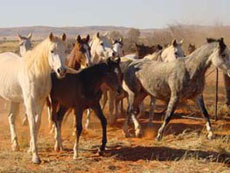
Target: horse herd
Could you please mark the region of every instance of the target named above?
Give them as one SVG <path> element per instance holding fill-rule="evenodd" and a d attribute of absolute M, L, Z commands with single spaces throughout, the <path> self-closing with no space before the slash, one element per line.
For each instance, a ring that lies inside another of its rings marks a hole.
<path fill-rule="evenodd" d="M 102 124 L 102 142 L 99 153 L 102 154 L 105 149 L 107 141 L 106 126 L 107 128 L 107 121 L 103 113 L 103 109 L 108 99 L 109 102 L 109 122 L 114 123 L 118 115 L 120 104 L 123 112 L 123 99 L 127 98 L 128 103 L 127 114 L 123 128 L 124 133 L 126 137 L 130 136 L 128 128 L 131 119 L 134 124 L 135 134 L 138 138 L 142 133 L 141 126 L 138 120 L 138 115 L 143 109 L 143 101 L 147 95 L 151 97 L 149 120 L 150 126 L 153 119 L 156 98 L 162 100 L 168 104 L 164 121 L 158 132 L 156 139 L 159 140 L 163 137 L 163 131 L 173 115 L 179 101 L 189 99 L 195 100 L 206 120 L 206 126 L 208 133 L 208 138 L 211 139 L 213 135 L 211 124 L 208 113 L 205 106 L 202 94 L 205 83 L 205 73 L 212 64 L 216 67 L 222 69 L 225 74 L 230 75 L 230 52 L 223 39 L 213 39 L 209 38 L 205 44 L 195 50 L 194 45 L 190 45 L 189 53 L 186 57 L 181 47 L 183 41 L 178 42 L 174 40 L 167 46 L 156 45 L 147 48 L 143 45 L 136 45 L 138 54 L 134 54 L 124 55 L 122 39 L 111 41 L 106 35 L 96 34 L 91 38 L 88 34 L 86 38 L 78 36 L 70 54 L 67 56 L 66 35 L 64 34 L 60 37 L 54 36 L 51 32 L 46 39 L 33 48 L 31 45 L 31 34 L 26 37 L 18 35 L 20 55 L 10 52 L 0 53 L 0 97 L 10 102 L 10 108 L 8 116 L 9 120 L 12 145 L 12 150 L 18 150 L 19 148 L 15 126 L 15 118 L 19 112 L 19 104 L 24 102 L 26 113 L 24 123 L 28 120 L 31 140 L 29 150 L 32 154 L 32 162 L 37 164 L 41 162 L 38 154 L 37 143 L 37 136 L 40 126 L 42 109 L 45 104 L 47 105 L 50 123 L 53 124 L 55 131 L 55 151 L 63 150 L 61 135 L 61 127 L 64 117 L 73 110 L 75 117 L 75 131 L 76 139 L 74 147 L 74 159 L 78 158 L 78 153 L 79 141 L 82 130 L 82 116 L 84 111 L 87 110 L 87 116 L 86 129 L 90 122 L 90 114 L 92 109 Z"/>

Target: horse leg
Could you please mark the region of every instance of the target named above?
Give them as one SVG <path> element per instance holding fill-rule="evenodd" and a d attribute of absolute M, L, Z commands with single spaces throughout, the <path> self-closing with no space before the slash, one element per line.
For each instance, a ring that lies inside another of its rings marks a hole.
<path fill-rule="evenodd" d="M 223 74 L 224 78 L 225 93 L 225 103 L 228 107 L 230 104 L 230 79 L 228 75 L 227 74 Z"/>
<path fill-rule="evenodd" d="M 100 148 L 99 154 L 103 154 L 102 153 L 105 149 L 105 148 L 107 141 L 107 130 L 106 132 L 107 125 L 107 121 L 102 111 L 100 104 L 99 103 L 97 104 L 93 107 L 92 108 L 94 111 L 96 115 L 99 119 L 101 123 L 102 129 L 102 144 Z"/>
<path fill-rule="evenodd" d="M 144 116 L 145 109 L 144 100 L 140 103 L 139 108 L 140 112 L 137 117 L 139 119 L 143 114 Z"/>
<path fill-rule="evenodd" d="M 208 139 L 212 139 L 213 137 L 213 133 L 211 125 L 210 118 L 204 103 L 203 96 L 204 95 L 202 95 L 198 97 L 196 101 L 196 102 L 198 105 L 202 113 L 206 120 L 206 126 L 208 133 Z"/>
<path fill-rule="evenodd" d="M 155 103 L 155 98 L 151 96 L 150 106 L 149 117 L 149 121 L 148 125 L 149 127 L 153 127 L 153 123 L 152 123 L 154 115 Z"/>
<path fill-rule="evenodd" d="M 25 112 L 23 120 L 22 125 L 25 126 L 29 123 L 28 122 L 27 114 Z"/>
<path fill-rule="evenodd" d="M 82 131 L 82 119 L 83 111 L 81 109 L 77 108 L 75 110 L 75 122 L 76 126 L 75 130 L 76 138 L 73 150 L 74 152 L 74 154 L 73 159 L 77 159 L 78 155 L 79 142 L 81 133 Z"/>
<path fill-rule="evenodd" d="M 37 104 L 37 107 L 34 108 L 36 109 L 35 112 L 36 112 L 35 117 L 36 128 L 37 132 L 36 130 L 36 136 L 38 134 L 40 127 L 41 121 L 41 117 L 42 109 L 44 105 L 44 103 L 40 103 L 42 104 Z M 32 153 L 32 144 L 33 146 L 32 142 L 33 142 L 31 138 L 30 142 L 30 146 L 28 150 L 28 153 Z M 27 116 L 26 113 L 25 115 Z"/>
<path fill-rule="evenodd" d="M 10 128 L 11 138 L 12 146 L 12 150 L 14 151 L 18 151 L 19 149 L 17 138 L 16 132 L 15 129 L 15 115 L 16 117 L 19 112 L 19 103 L 17 103 L 11 102 L 10 105 L 10 111 L 8 115 L 8 117 Z"/>
<path fill-rule="evenodd" d="M 85 126 L 86 129 L 89 129 L 90 119 L 91 114 L 92 110 L 90 108 L 88 109 L 87 110 L 87 114 Z"/>
<path fill-rule="evenodd" d="M 25 99 L 26 112 L 28 116 L 29 125 L 30 131 L 31 140 L 30 144 L 31 144 L 30 146 L 32 154 L 32 162 L 36 164 L 39 164 L 41 161 L 38 155 L 37 148 L 37 126 L 35 118 L 36 114 L 36 110 L 37 106 L 35 102 L 32 98 L 25 98 L 24 101 Z"/>
<path fill-rule="evenodd" d="M 110 90 L 109 91 L 109 105 L 110 119 L 110 124 L 114 124 L 116 120 L 116 113 L 114 117 L 113 115 L 114 110 L 115 98 L 116 95 L 114 94 L 116 93 Z"/>
<path fill-rule="evenodd" d="M 103 111 L 104 109 L 108 99 L 108 92 L 107 91 L 109 90 L 106 89 L 101 92 L 103 92 L 102 96 L 103 95 L 101 102 L 102 108 Z"/>
<path fill-rule="evenodd" d="M 134 124 L 135 129 L 135 133 L 136 137 L 141 137 L 141 126 L 138 120 L 137 121 L 137 116 L 140 112 L 139 106 L 142 102 L 143 104 L 143 101 L 146 96 L 146 94 L 144 93 L 139 93 L 135 95 L 134 101 L 132 105 L 131 106 L 131 118 Z"/>
<path fill-rule="evenodd" d="M 175 110 L 178 100 L 178 96 L 172 94 L 170 100 L 168 104 L 166 113 L 164 121 L 162 125 L 158 131 L 158 134 L 156 138 L 158 141 L 162 139 L 162 135 L 166 126 L 169 122 Z"/>
<path fill-rule="evenodd" d="M 68 109 L 62 106 L 60 106 L 59 111 L 57 113 L 53 112 L 52 113 L 52 118 L 54 122 L 55 128 L 55 143 L 54 150 L 57 151 L 62 151 L 63 149 L 61 135 L 61 127 L 63 119 L 64 116 Z"/>
<path fill-rule="evenodd" d="M 130 137 L 130 132 L 129 134 L 128 128 L 129 126 L 128 125 L 131 118 L 131 105 L 133 104 L 134 100 L 134 93 L 130 91 L 130 92 L 127 99 L 128 99 L 128 106 L 126 118 L 123 126 L 123 131 L 125 135 L 125 137 Z"/>

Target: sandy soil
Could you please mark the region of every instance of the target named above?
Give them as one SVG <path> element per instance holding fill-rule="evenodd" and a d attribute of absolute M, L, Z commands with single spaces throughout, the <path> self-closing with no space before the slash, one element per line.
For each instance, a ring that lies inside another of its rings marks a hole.
<path fill-rule="evenodd" d="M 101 142 L 101 128 L 98 120 L 93 116 L 89 131 L 84 130 L 80 142 L 80 157 L 76 160 L 72 159 L 73 154 L 74 136 L 72 136 L 73 126 L 73 115 L 70 116 L 64 124 L 62 134 L 65 151 L 57 152 L 53 151 L 54 141 L 54 137 L 49 132 L 46 109 L 44 109 L 42 117 L 42 126 L 39 133 L 38 143 L 39 151 L 42 162 L 39 166 L 31 163 L 31 156 L 27 152 L 29 141 L 29 135 L 28 126 L 21 126 L 24 113 L 24 109 L 21 105 L 20 116 L 16 118 L 18 136 L 20 147 L 20 152 L 12 152 L 11 148 L 9 128 L 7 117 L 7 106 L 5 106 L 6 101 L 0 100 L 0 172 L 96 172 L 184 172 L 230 172 L 230 129 L 229 108 L 223 107 L 224 101 L 223 84 L 222 77 L 220 80 L 220 93 L 219 112 L 220 120 L 212 122 L 216 137 L 212 140 L 207 140 L 206 135 L 205 122 L 202 118 L 197 120 L 181 118 L 182 114 L 197 117 L 201 117 L 199 110 L 192 102 L 188 102 L 178 108 L 174 117 L 165 131 L 163 140 L 159 142 L 155 141 L 154 138 L 159 127 L 162 124 L 163 114 L 158 113 L 163 110 L 164 106 L 161 102 L 157 102 L 157 108 L 153 123 L 153 128 L 148 128 L 147 124 L 148 112 L 148 100 L 146 100 L 146 115 L 142 116 L 140 120 L 143 128 L 144 134 L 143 138 L 125 138 L 121 128 L 124 121 L 124 117 L 119 118 L 117 123 L 112 126 L 108 126 L 108 144 L 104 156 L 98 156 L 97 149 Z M 214 74 L 208 75 L 208 84 L 205 91 L 205 99 L 209 112 L 213 118 L 214 92 Z M 105 115 L 108 115 L 108 107 L 104 111 Z"/>

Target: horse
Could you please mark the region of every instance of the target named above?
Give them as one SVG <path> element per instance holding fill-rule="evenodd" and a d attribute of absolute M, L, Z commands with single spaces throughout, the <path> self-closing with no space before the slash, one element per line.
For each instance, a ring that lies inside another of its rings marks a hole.
<path fill-rule="evenodd" d="M 107 38 L 106 34 L 104 35 L 100 35 L 99 31 L 97 34 L 93 36 L 92 40 L 90 42 L 91 51 L 92 59 L 92 64 L 97 64 L 104 61 L 109 57 L 115 57 L 115 54 L 112 47 L 111 41 Z"/>
<path fill-rule="evenodd" d="M 55 125 L 56 131 L 55 139 L 56 139 L 55 147 L 54 148 L 56 151 L 63 150 L 61 139 L 61 126 L 63 118 L 68 109 L 74 109 L 76 124 L 76 129 L 75 133 L 76 135 L 76 139 L 74 147 L 74 154 L 73 158 L 76 159 L 78 156 L 78 152 L 79 140 L 82 130 L 82 116 L 84 110 L 90 108 L 95 111 L 96 115 L 99 119 L 101 123 L 103 131 L 102 134 L 102 144 L 100 148 L 100 152 L 103 152 L 105 150 L 105 146 L 107 142 L 106 127 L 107 122 L 102 111 L 101 107 L 99 102 L 102 94 L 101 87 L 102 84 L 105 83 L 111 88 L 117 91 L 118 94 L 122 92 L 120 76 L 121 74 L 119 65 L 120 59 L 118 58 L 113 61 L 110 57 L 106 62 L 94 65 L 82 70 L 78 74 L 70 75 L 66 75 L 65 79 L 59 80 L 52 74 L 52 82 L 53 86 L 50 94 L 52 106 L 52 119 Z M 59 104 L 59 109 L 56 108 Z"/>
<path fill-rule="evenodd" d="M 181 47 L 183 43 L 183 40 L 182 40 L 179 42 L 178 42 L 174 39 L 171 43 L 171 44 L 166 47 L 163 51 L 161 55 L 161 58 L 163 62 L 171 62 L 181 57 L 184 57 L 184 52 Z M 170 56 L 167 55 L 170 54 Z M 171 56 L 172 55 L 174 56 Z"/>
<path fill-rule="evenodd" d="M 82 69 L 87 67 L 91 65 L 91 55 L 89 43 L 90 39 L 90 37 L 88 34 L 87 37 L 82 39 L 80 35 L 78 35 L 76 41 L 75 45 L 74 43 L 74 48 L 72 50 L 70 54 L 67 58 L 67 62 L 66 64 L 67 66 L 75 69 L 76 70 Z"/>
<path fill-rule="evenodd" d="M 116 55 L 116 56 L 120 57 L 124 56 L 123 43 L 123 39 L 120 38 L 120 39 L 113 40 L 112 43 L 112 48 Z"/>
<path fill-rule="evenodd" d="M 206 120 L 206 126 L 208 133 L 208 137 L 210 140 L 213 136 L 210 119 L 203 100 L 202 94 L 205 83 L 205 73 L 212 63 L 216 68 L 220 68 L 230 75 L 230 52 L 224 42 L 223 38 L 219 39 L 207 39 L 207 43 L 196 50 L 190 55 L 185 58 L 176 60 L 171 62 L 161 62 L 146 60 L 135 62 L 130 65 L 124 75 L 125 87 L 122 88 L 128 92 L 129 105 L 128 112 L 123 128 L 125 135 L 129 137 L 128 124 L 130 117 L 134 123 L 136 136 L 141 136 L 141 127 L 135 116 L 139 113 L 138 106 L 147 95 L 151 95 L 152 99 L 159 99 L 168 103 L 168 105 L 164 121 L 158 132 L 156 139 L 159 140 L 162 138 L 163 131 L 173 115 L 179 100 L 194 99 L 199 106 L 202 113 Z M 153 110 L 150 110 L 150 114 L 154 113 L 154 101 L 153 100 L 152 105 Z"/>
<path fill-rule="evenodd" d="M 190 43 L 188 46 L 187 50 L 188 54 L 188 55 L 195 51 L 196 47 L 195 44 Z"/>
<path fill-rule="evenodd" d="M 21 57 L 23 57 L 27 51 L 32 49 L 32 45 L 31 41 L 32 35 L 30 32 L 27 36 L 23 36 L 19 34 L 17 36 L 19 43 L 19 53 Z"/>
<path fill-rule="evenodd" d="M 136 47 L 136 52 L 138 56 L 138 59 L 142 59 L 143 58 L 147 55 L 152 54 L 156 52 L 157 52 L 162 49 L 162 46 L 158 44 L 156 45 L 150 46 L 146 46 L 143 44 L 140 45 L 136 43 L 135 45 Z"/>
<path fill-rule="evenodd" d="M 66 47 L 65 45 L 66 35 L 64 34 L 59 38 L 50 33 L 48 38 L 43 41 L 38 45 L 30 51 L 29 51 L 21 58 L 15 54 L 10 52 L 2 53 L 0 55 L 0 66 L 1 70 L 0 77 L 0 96 L 4 99 L 10 102 L 10 112 L 8 116 L 9 118 L 12 146 L 13 151 L 19 149 L 16 132 L 15 131 L 15 117 L 19 112 L 19 104 L 24 103 L 29 122 L 30 136 L 31 136 L 29 153 L 30 151 L 32 154 L 32 162 L 38 164 L 41 162 L 38 154 L 37 145 L 37 136 L 40 125 L 41 116 L 41 112 L 46 98 L 49 94 L 51 89 L 51 70 L 53 70 L 59 78 L 63 78 L 67 72 L 75 72 L 65 67 L 65 51 Z"/>

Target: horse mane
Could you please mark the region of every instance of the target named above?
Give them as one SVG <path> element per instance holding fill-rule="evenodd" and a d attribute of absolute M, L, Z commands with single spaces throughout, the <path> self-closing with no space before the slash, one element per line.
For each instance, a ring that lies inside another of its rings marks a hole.
<path fill-rule="evenodd" d="M 40 73 L 48 73 L 50 72 L 46 70 L 48 69 L 52 70 L 50 68 L 46 68 L 49 66 L 48 58 L 47 58 L 49 54 L 49 49 L 52 44 L 52 43 L 49 38 L 47 38 L 44 40 L 36 46 L 31 50 L 27 51 L 25 55 L 24 54 L 24 59 L 26 66 L 27 69 L 34 72 L 39 74 Z M 59 38 L 55 36 L 53 38 L 53 42 L 59 43 L 63 41 Z"/>
<path fill-rule="evenodd" d="M 203 57 L 203 56 L 207 54 L 207 57 L 210 51 L 211 50 L 218 47 L 218 42 L 214 41 L 210 41 L 212 42 L 209 42 L 205 44 L 198 48 L 193 52 L 184 59 L 186 59 L 190 61 L 192 61 L 194 58 L 199 59 Z"/>

